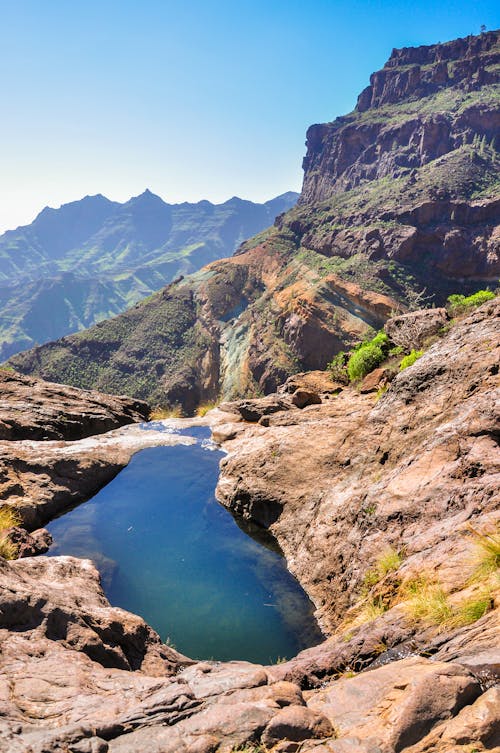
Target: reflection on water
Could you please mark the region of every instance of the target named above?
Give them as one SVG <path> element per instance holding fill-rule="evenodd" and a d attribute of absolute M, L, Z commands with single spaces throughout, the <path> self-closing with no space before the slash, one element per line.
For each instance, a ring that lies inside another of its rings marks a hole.
<path fill-rule="evenodd" d="M 141 615 L 158 631 L 164 640 L 168 638 L 182 652 L 195 658 L 240 659 L 267 663 L 285 656 L 289 658 L 303 648 L 319 641 L 321 636 L 311 614 L 311 604 L 301 588 L 288 572 L 280 555 L 247 536 L 214 497 L 221 454 L 208 440 L 209 430 L 197 427 L 179 432 L 197 437 L 197 444 L 189 446 L 153 447 L 136 454 L 126 468 L 91 500 L 51 523 L 49 528 L 55 540 L 50 555 L 67 554 L 94 559 L 101 573 L 104 590 L 111 603 Z"/>

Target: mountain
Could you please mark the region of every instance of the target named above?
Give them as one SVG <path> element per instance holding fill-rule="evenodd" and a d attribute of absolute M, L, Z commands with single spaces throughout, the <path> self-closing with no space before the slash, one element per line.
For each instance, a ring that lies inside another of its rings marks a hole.
<path fill-rule="evenodd" d="M 111 201 L 101 195 L 89 196 L 56 209 L 45 208 L 30 225 L 6 232 L 0 238 L 0 358 L 5 358 L 20 350 L 90 326 L 101 320 L 117 314 L 180 275 L 189 273 L 209 262 L 231 254 L 243 239 L 271 225 L 276 215 L 290 208 L 296 202 L 298 194 L 288 192 L 263 204 L 258 204 L 235 197 L 218 206 L 207 201 L 171 205 L 147 190 L 123 204 Z"/>
<path fill-rule="evenodd" d="M 419 299 L 440 305 L 450 293 L 469 293 L 481 286 L 496 286 L 500 270 L 499 107 L 500 33 L 496 31 L 432 46 L 394 50 L 384 68 L 373 75 L 353 112 L 330 123 L 313 126 L 308 130 L 302 194 L 296 207 L 277 217 L 274 226 L 242 244 L 232 258 L 215 261 L 189 277 L 177 281 L 121 315 L 85 331 L 12 358 L 10 364 L 19 371 L 80 386 L 142 398 L 160 405 L 181 404 L 188 413 L 206 399 L 272 392 L 291 372 L 324 367 L 336 352 L 359 341 L 370 327 L 379 328 L 395 309 L 411 308 Z"/>

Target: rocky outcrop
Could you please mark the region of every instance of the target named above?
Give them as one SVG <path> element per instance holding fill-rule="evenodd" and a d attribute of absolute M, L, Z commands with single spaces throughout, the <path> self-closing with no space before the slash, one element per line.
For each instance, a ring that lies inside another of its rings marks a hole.
<path fill-rule="evenodd" d="M 493 83 L 497 80 L 494 72 L 491 68 L 497 60 L 498 44 L 498 31 L 493 31 L 477 36 L 471 36 L 446 43 L 412 48 L 394 49 L 389 59 L 382 70 L 375 73 L 370 77 L 370 86 L 362 92 L 358 99 L 357 110 L 363 112 L 369 109 L 397 103 L 410 97 L 423 98 L 448 86 L 463 85 L 466 90 L 473 91 L 488 83 Z"/>
<path fill-rule="evenodd" d="M 75 440 L 109 431 L 126 424 L 146 420 L 150 411 L 149 406 L 144 402 L 124 397 L 117 397 L 93 391 L 83 390 L 24 376 L 11 370 L 0 369 L 0 440 L 22 440 L 26 439 L 41 440 L 54 439 Z"/>
<path fill-rule="evenodd" d="M 24 440 L 12 441 L 0 440 L 0 506 L 11 506 L 20 517 L 24 527 L 32 532 L 62 512 L 88 499 L 96 493 L 127 465 L 132 455 L 140 449 L 155 445 L 192 444 L 193 439 L 158 431 L 144 430 L 139 426 L 126 426 L 105 434 L 69 442 Z"/>
<path fill-rule="evenodd" d="M 397 376 L 381 400 L 346 387 L 322 391 L 323 402 L 299 409 L 291 404 L 290 393 L 324 384 L 325 377 L 297 378 L 279 396 L 227 405 L 207 416 L 229 453 L 223 465 L 217 494 L 229 508 L 271 532 L 285 553 L 290 566 L 314 600 L 328 640 L 283 663 L 267 667 L 240 662 L 191 661 L 165 645 L 141 619 L 107 603 L 93 564 L 70 557 L 0 560 L 0 747 L 10 753 L 132 753 L 224 753 L 264 745 L 277 753 L 377 753 L 445 753 L 471 746 L 482 753 L 498 745 L 498 693 L 495 683 L 500 679 L 498 585 L 488 579 L 488 599 L 481 614 L 459 621 L 463 604 L 484 596 L 487 581 L 473 578 L 475 534 L 491 530 L 498 517 L 498 380 L 500 303 L 495 299 L 454 326 L 412 366 Z M 74 442 L 3 442 L 3 446 L 81 455 L 83 450 L 127 454 L 142 441 L 171 441 L 168 434 L 126 427 L 98 437 Z M 438 588 L 450 614 L 437 621 L 409 611 L 411 597 L 404 584 Z M 381 572 L 380 556 L 391 546 L 393 563 Z M 244 411 L 252 408 L 260 422 L 244 420 Z"/>
<path fill-rule="evenodd" d="M 323 201 L 333 194 L 354 188 L 364 181 L 399 176 L 444 156 L 468 143 L 494 140 L 500 123 L 498 109 L 493 97 L 476 103 L 472 93 L 498 85 L 499 31 L 493 31 L 482 35 L 431 46 L 395 50 L 382 70 L 372 74 L 369 86 L 360 94 L 355 112 L 331 123 L 311 126 L 307 133 L 307 153 L 303 165 L 305 172 L 303 188 L 300 201 L 304 203 Z M 447 91 L 449 101 L 464 106 L 450 107 L 442 93 Z"/>
<path fill-rule="evenodd" d="M 464 576 L 473 546 L 467 526 L 480 527 L 496 520 L 498 503 L 498 419 L 500 344 L 498 334 L 500 304 L 497 298 L 455 326 L 411 367 L 398 374 L 381 398 L 347 389 L 323 404 L 270 416 L 268 427 L 254 426 L 226 443 L 230 453 L 222 462 L 218 498 L 233 512 L 272 531 L 284 552 L 291 569 L 305 587 L 316 606 L 321 625 L 329 633 L 359 600 L 366 573 L 388 546 L 405 553 L 404 577 L 426 570 L 458 590 L 456 579 Z"/>
<path fill-rule="evenodd" d="M 447 325 L 449 318 L 447 311 L 443 308 L 436 309 L 424 309 L 408 313 L 389 319 L 384 326 L 384 330 L 394 344 L 403 348 L 408 352 L 412 349 L 422 347 L 430 337 L 438 334 Z"/>

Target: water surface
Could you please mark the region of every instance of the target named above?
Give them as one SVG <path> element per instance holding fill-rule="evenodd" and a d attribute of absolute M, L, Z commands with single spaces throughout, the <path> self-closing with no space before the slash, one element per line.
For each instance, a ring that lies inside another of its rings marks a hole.
<path fill-rule="evenodd" d="M 101 571 L 103 586 L 110 603 L 139 614 L 180 651 L 194 658 L 226 660 L 241 659 L 266 663 L 293 656 L 300 650 L 319 641 L 321 636 L 312 617 L 312 605 L 298 583 L 288 572 L 280 555 L 256 542 L 240 529 L 229 512 L 215 500 L 214 491 L 218 476 L 218 464 L 222 454 L 207 442 L 208 429 L 197 427 L 181 432 L 197 438 L 197 443 L 190 446 L 152 447 L 137 453 L 126 468 L 91 500 L 53 521 L 48 527 L 55 540 L 50 555 L 69 554 L 93 559 Z"/>

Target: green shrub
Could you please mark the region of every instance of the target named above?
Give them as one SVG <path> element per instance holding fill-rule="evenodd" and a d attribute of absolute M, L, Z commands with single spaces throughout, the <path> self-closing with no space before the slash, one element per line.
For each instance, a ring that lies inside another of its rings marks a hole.
<path fill-rule="evenodd" d="M 465 296 L 460 294 L 456 294 L 448 296 L 448 303 L 449 307 L 454 314 L 466 312 L 486 302 L 495 298 L 495 294 L 488 290 L 480 290 L 469 296 Z"/>
<path fill-rule="evenodd" d="M 368 343 L 363 345 L 350 356 L 347 366 L 348 374 L 350 381 L 356 381 L 361 379 L 380 365 L 385 358 L 383 350 L 379 345 Z"/>
<path fill-rule="evenodd" d="M 417 350 L 419 351 L 413 349 L 410 353 L 402 359 L 399 366 L 399 370 L 402 371 L 411 366 L 415 363 L 417 359 L 423 355 L 423 350 Z"/>
<path fill-rule="evenodd" d="M 330 373 L 333 380 L 342 383 L 348 383 L 348 378 L 347 367 L 348 355 L 345 351 L 341 351 L 335 355 L 331 362 L 327 365 L 327 369 Z"/>

